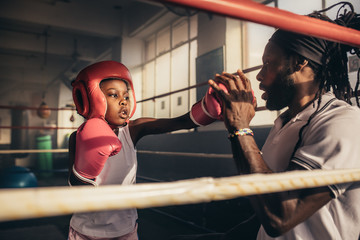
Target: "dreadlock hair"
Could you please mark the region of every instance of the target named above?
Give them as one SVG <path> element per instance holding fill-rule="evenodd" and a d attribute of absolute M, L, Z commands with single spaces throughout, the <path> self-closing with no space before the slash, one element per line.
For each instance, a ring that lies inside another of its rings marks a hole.
<path fill-rule="evenodd" d="M 323 92 L 332 91 L 337 98 L 351 104 L 351 98 L 355 97 L 358 108 L 360 106 L 358 94 L 358 90 L 360 83 L 360 68 L 358 69 L 356 85 L 355 86 L 355 90 L 352 89 L 348 76 L 348 59 L 347 52 L 354 55 L 356 54 L 360 59 L 360 52 L 359 48 L 331 41 L 326 41 L 326 45 L 327 50 L 322 59 L 322 65 L 316 62 L 291 51 L 284 49 L 288 56 L 293 59 L 292 63 L 303 63 L 306 59 L 308 62 L 308 66 L 314 71 L 314 80 L 320 84 L 314 100 L 318 98 L 318 105 L 316 110 L 309 118 L 306 124 L 299 130 L 299 138 L 294 148 L 292 156 L 294 156 L 302 141 L 302 134 L 305 128 L 310 124 L 311 120 L 315 117 L 319 110 L 321 99 Z M 340 2 L 320 11 L 315 11 L 308 16 L 340 25 L 346 27 L 360 30 L 360 14 L 355 13 L 353 5 L 348 2 Z M 336 19 L 332 20 L 323 13 L 339 5 L 341 5 L 338 10 Z M 347 5 L 350 9 L 350 12 L 346 7 Z"/>
<path fill-rule="evenodd" d="M 323 64 L 321 66 L 311 61 L 310 66 L 314 71 L 315 75 L 315 80 L 320 82 L 319 90 L 317 94 L 320 104 L 322 92 L 327 91 L 332 91 L 338 99 L 343 100 L 351 104 L 351 97 L 355 96 L 358 107 L 360 107 L 358 96 L 359 78 L 360 67 L 359 69 L 355 90 L 352 89 L 348 76 L 348 62 L 347 51 L 351 54 L 356 54 L 360 59 L 360 52 L 359 48 L 335 42 L 329 41 L 327 43 L 327 51 L 322 60 Z M 340 2 L 320 11 L 315 11 L 308 16 L 334 23 L 346 27 L 360 30 L 360 15 L 354 12 L 354 8 L 352 4 L 348 2 Z M 342 5 L 338 10 L 336 19 L 332 20 L 323 13 L 339 5 Z M 346 7 L 347 5 L 350 9 L 350 12 Z M 342 8 L 343 12 L 341 13 Z"/>

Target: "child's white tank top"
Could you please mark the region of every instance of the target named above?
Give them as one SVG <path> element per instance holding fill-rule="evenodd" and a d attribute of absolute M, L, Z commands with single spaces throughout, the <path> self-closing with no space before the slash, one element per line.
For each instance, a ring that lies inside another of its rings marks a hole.
<path fill-rule="evenodd" d="M 121 236 L 131 232 L 135 228 L 137 217 L 137 213 L 136 209 L 128 209 L 126 210 L 106 211 L 86 213 L 74 213 L 70 222 L 71 227 L 82 234 L 95 237 L 109 238 Z M 127 126 L 120 128 L 118 136 L 122 144 L 121 151 L 116 155 L 111 157 L 107 160 L 103 169 L 96 180 L 99 186 L 104 185 L 118 184 L 127 185 L 134 184 L 136 180 L 137 162 L 136 151 L 129 133 L 129 127 Z"/>

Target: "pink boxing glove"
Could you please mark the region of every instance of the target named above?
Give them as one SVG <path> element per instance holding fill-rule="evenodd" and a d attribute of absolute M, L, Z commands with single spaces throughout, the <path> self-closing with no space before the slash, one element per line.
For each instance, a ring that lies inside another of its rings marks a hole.
<path fill-rule="evenodd" d="M 190 117 L 195 124 L 201 126 L 205 126 L 210 124 L 217 120 L 223 120 L 222 115 L 222 106 L 221 101 L 218 97 L 214 90 L 210 87 L 209 88 L 204 97 L 199 101 L 192 106 L 190 113 Z M 218 85 L 223 91 L 227 93 L 228 91 L 226 87 L 222 84 L 218 84 Z"/>
<path fill-rule="evenodd" d="M 81 125 L 78 129 L 76 135 L 74 164 L 71 172 L 69 181 L 70 185 L 75 185 L 84 184 L 91 184 L 97 187 L 96 178 L 102 170 L 108 158 L 120 152 L 122 144 L 105 120 L 98 118 L 91 118 Z"/>

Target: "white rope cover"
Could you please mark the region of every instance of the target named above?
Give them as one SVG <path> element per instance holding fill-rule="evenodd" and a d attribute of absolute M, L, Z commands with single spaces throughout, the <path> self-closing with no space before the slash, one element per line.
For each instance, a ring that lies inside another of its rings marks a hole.
<path fill-rule="evenodd" d="M 360 169 L 345 169 L 343 170 L 330 170 L 296 171 L 273 174 L 255 174 L 222 178 L 202 178 L 162 183 L 145 183 L 141 184 L 124 186 L 118 185 L 112 185 L 97 187 L 90 187 L 86 186 L 78 187 L 60 187 L 17 189 L 6 189 L 0 191 L 0 205 L 2 209 L 0 212 L 0 221 L 61 215 L 70 214 L 76 212 L 83 212 L 120 209 L 133 208 L 145 208 L 196 203 L 229 199 L 244 196 L 323 186 L 341 183 L 360 181 Z"/>

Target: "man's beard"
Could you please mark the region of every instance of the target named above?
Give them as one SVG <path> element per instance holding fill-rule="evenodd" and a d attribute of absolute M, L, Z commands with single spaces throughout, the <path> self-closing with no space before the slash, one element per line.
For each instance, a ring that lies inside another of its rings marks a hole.
<path fill-rule="evenodd" d="M 274 82 L 270 86 L 266 88 L 266 91 L 268 95 L 268 100 L 267 98 L 266 105 L 267 109 L 272 110 L 280 110 L 285 107 L 289 105 L 292 101 L 295 95 L 295 90 L 294 79 L 288 73 L 288 71 L 285 71 L 278 74 Z"/>

